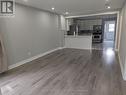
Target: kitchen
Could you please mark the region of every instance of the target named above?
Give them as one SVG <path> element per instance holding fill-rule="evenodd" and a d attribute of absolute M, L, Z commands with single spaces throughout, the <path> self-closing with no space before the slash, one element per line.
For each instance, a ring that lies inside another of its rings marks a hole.
<path fill-rule="evenodd" d="M 99 50 L 111 48 L 114 49 L 116 29 L 116 25 L 117 15 L 115 14 L 110 14 L 112 15 L 108 15 L 92 16 L 85 17 L 71 18 L 67 18 L 66 21 L 66 27 L 67 31 L 65 33 L 65 47 L 69 48 L 86 49 L 97 49 Z"/>

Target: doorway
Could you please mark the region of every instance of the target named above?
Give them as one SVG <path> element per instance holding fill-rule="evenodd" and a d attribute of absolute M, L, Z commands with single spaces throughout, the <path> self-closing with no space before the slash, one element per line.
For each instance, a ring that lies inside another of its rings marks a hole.
<path fill-rule="evenodd" d="M 103 41 L 103 45 L 104 49 L 108 49 L 109 48 L 114 49 L 115 45 L 115 39 L 116 25 L 116 21 L 115 20 L 111 20 L 109 21 L 105 21 L 104 24 L 104 35 L 103 39 L 104 37 Z"/>
<path fill-rule="evenodd" d="M 116 30 L 117 16 L 113 17 L 107 18 L 103 18 L 102 20 L 102 24 L 101 26 L 102 28 L 98 31 L 102 31 L 103 32 L 99 33 L 100 38 L 101 38 L 100 42 L 93 42 L 92 45 L 92 49 L 102 50 L 111 49 L 115 49 L 115 42 Z M 94 34 L 93 36 L 95 36 Z"/>

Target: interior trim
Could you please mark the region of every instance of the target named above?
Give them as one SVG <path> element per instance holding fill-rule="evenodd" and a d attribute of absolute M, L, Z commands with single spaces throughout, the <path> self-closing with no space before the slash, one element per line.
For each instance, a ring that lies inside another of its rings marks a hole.
<path fill-rule="evenodd" d="M 13 69 L 14 68 L 18 67 L 24 64 L 26 64 L 32 61 L 44 56 L 53 52 L 64 48 L 65 47 L 59 47 L 55 49 L 53 49 L 51 50 L 46 52 L 32 57 L 17 63 L 9 66 L 8 69 L 9 70 Z"/>
<path fill-rule="evenodd" d="M 94 14 L 83 15 L 73 16 L 68 16 L 64 18 L 72 18 L 85 17 L 94 16 L 105 15 L 114 14 L 118 14 L 120 12 L 118 11 L 115 11 L 111 12 L 107 12 Z"/>
<path fill-rule="evenodd" d="M 121 71 L 123 79 L 124 80 L 126 81 L 126 74 L 124 74 L 124 68 L 122 64 L 120 54 L 118 52 L 119 65 L 120 63 Z"/>

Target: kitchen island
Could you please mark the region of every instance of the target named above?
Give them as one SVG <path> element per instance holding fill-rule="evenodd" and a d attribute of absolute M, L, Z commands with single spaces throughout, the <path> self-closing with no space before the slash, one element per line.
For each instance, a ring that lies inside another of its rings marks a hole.
<path fill-rule="evenodd" d="M 82 35 L 70 35 L 72 36 L 68 35 L 65 35 L 65 47 L 68 48 L 82 49 L 92 49 L 92 34 L 86 34 Z"/>

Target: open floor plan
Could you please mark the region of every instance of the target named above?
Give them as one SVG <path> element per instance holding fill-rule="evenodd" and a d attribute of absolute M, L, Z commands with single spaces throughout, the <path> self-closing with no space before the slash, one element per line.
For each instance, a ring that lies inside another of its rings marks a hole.
<path fill-rule="evenodd" d="M 126 95 L 126 0 L 0 0 L 0 95 Z"/>

